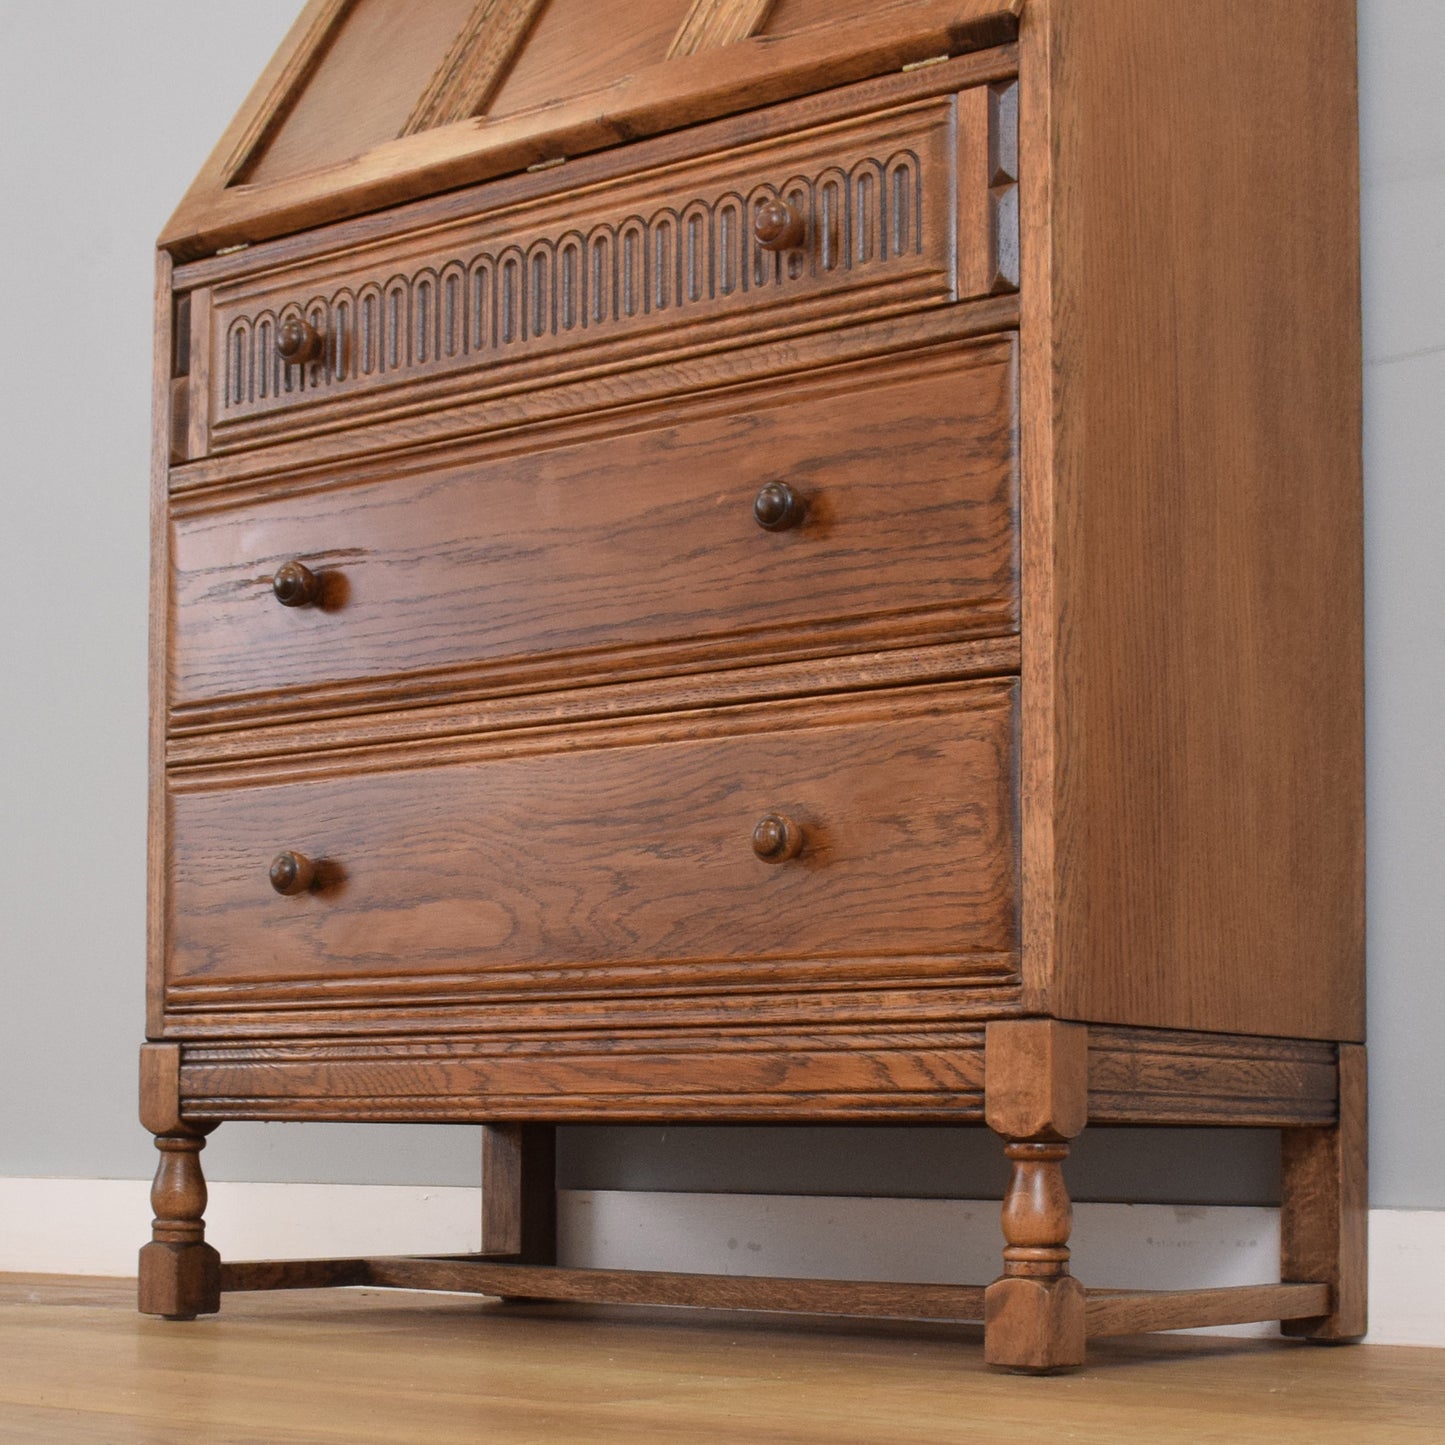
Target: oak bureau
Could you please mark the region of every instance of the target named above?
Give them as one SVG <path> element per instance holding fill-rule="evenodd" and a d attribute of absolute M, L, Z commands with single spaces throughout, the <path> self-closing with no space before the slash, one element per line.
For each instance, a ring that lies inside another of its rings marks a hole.
<path fill-rule="evenodd" d="M 520 1296 L 985 1320 L 988 1360 L 1027 1371 L 1079 1364 L 1087 1336 L 1269 1318 L 1311 1339 L 1355 1338 L 1365 1330 L 1360 411 L 1354 4 L 1326 0 L 312 0 L 160 240 L 157 320 L 150 959 L 141 1113 L 161 1152 L 139 1307 L 175 1319 L 217 1310 L 222 1291 L 366 1283 Z M 988 1286 L 842 1283 L 558 1268 L 553 1130 L 566 1122 L 987 1123 L 1012 1161 L 1000 1277 Z M 464 1122 L 484 1125 L 482 1255 L 223 1264 L 204 1238 L 203 1138 L 228 1119 Z M 1278 1285 L 1156 1294 L 1082 1287 L 1070 1273 L 1064 1157 L 1086 1123 L 1282 1128 L 1284 1244 Z"/>

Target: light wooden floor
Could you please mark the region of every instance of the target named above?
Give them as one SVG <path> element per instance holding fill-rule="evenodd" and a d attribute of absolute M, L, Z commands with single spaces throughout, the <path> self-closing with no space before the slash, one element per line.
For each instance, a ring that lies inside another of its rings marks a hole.
<path fill-rule="evenodd" d="M 1046 1379 L 1005 1376 L 984 1369 L 977 1329 L 537 1305 L 502 1305 L 473 1299 L 368 1290 L 227 1296 L 220 1316 L 186 1325 L 142 1318 L 133 1311 L 133 1282 L 0 1275 L 0 1440 L 206 1445 L 210 1442 L 384 1442 L 389 1445 L 459 1442 L 715 1441 L 892 1442 L 1235 1442 L 1351 1442 L 1445 1442 L 1445 1351 L 1368 1346 L 1328 1349 L 1290 1343 L 1171 1337 L 1100 1342 L 1082 1372 Z"/>

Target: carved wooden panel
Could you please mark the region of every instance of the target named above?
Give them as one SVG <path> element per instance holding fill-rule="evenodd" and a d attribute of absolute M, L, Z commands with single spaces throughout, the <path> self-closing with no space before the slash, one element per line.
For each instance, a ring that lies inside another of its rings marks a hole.
<path fill-rule="evenodd" d="M 537 375 L 555 383 L 624 361 L 657 360 L 719 342 L 958 297 L 958 277 L 980 275 L 994 246 L 987 209 L 987 107 L 959 110 L 951 97 L 612 182 L 580 196 L 566 192 L 389 243 L 351 247 L 341 254 L 243 277 L 215 287 L 211 328 L 210 446 L 218 450 L 296 434 L 343 420 Z M 806 223 L 802 247 L 777 253 L 758 244 L 751 227 L 760 204 L 784 198 Z M 291 320 L 304 320 L 323 338 L 314 361 L 287 365 L 278 351 L 279 330 Z M 981 199 L 976 207 L 954 204 L 960 186 Z"/>
<path fill-rule="evenodd" d="M 717 992 L 1015 978 L 1013 682 L 998 680 L 728 710 L 692 718 L 458 741 L 424 752 L 397 750 L 299 757 L 269 781 L 226 787 L 224 777 L 174 779 L 170 790 L 167 1004 L 287 1002 L 321 1007 L 448 998 L 684 996 Z M 283 897 L 267 869 L 283 850 L 300 855 L 315 869 L 312 889 Z M 770 852 L 761 823 L 775 817 L 796 828 L 799 850 Z"/>
<path fill-rule="evenodd" d="M 305 709 L 312 715 L 517 686 L 534 680 L 680 669 L 726 653 L 758 661 L 779 649 L 835 650 L 860 641 L 912 638 L 937 642 L 1016 630 L 1014 359 L 1011 340 L 989 340 L 697 401 L 661 414 L 646 428 L 600 429 L 560 445 L 533 434 L 523 456 L 512 439 L 443 466 L 425 457 L 374 467 L 353 485 L 271 491 L 219 506 L 216 498 L 177 499 L 172 536 L 174 609 L 170 657 L 173 725 L 187 729 Z M 272 590 L 277 571 L 299 561 L 319 580 L 313 604 L 282 606 Z M 773 532 L 758 523 L 757 507 L 785 487 L 801 515 Z M 900 451 L 892 439 L 906 432 L 914 441 Z"/>
<path fill-rule="evenodd" d="M 757 33 L 762 27 L 774 0 L 695 0 L 669 51 L 669 58 L 693 54 L 736 42 Z"/>
<path fill-rule="evenodd" d="M 589 104 L 595 114 L 605 112 L 611 102 L 610 93 L 622 77 L 644 77 L 666 69 L 668 48 L 686 17 L 691 0 L 548 0 L 525 44 L 497 91 L 487 113 L 489 127 L 501 119 L 526 113 L 545 125 L 542 118 L 573 101 Z M 551 154 L 573 154 L 571 147 L 555 146 Z"/>
<path fill-rule="evenodd" d="M 477 0 L 476 7 L 414 108 L 401 134 L 408 135 L 482 113 L 542 8 L 546 0 Z"/>
<path fill-rule="evenodd" d="M 352 161 L 396 141 L 418 101 L 449 54 L 454 40 L 472 14 L 475 0 L 428 0 L 423 4 L 397 4 L 390 0 L 347 0 L 343 6 L 326 6 L 307 30 L 307 42 L 294 54 L 288 88 L 249 149 L 235 153 L 237 167 L 230 176 L 234 187 L 251 194 Z"/>
<path fill-rule="evenodd" d="M 293 33 L 275 59 L 257 94 L 252 96 L 238 121 L 239 128 L 217 178 L 226 187 L 238 180 L 249 163 L 259 155 L 291 113 L 296 101 L 324 58 L 330 41 L 355 0 L 312 0 Z"/>

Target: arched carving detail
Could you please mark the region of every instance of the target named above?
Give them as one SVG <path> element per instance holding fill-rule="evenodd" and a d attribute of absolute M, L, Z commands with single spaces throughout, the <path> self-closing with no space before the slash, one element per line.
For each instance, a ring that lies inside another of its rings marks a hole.
<path fill-rule="evenodd" d="M 556 332 L 555 297 L 555 246 L 552 241 L 543 239 L 533 243 L 527 250 L 524 282 L 523 341 L 552 335 Z"/>
<path fill-rule="evenodd" d="M 441 270 L 439 281 L 440 304 L 439 323 L 439 357 L 449 359 L 465 355 L 468 349 L 469 333 L 467 306 L 468 299 L 467 268 L 462 261 L 452 261 Z"/>
<path fill-rule="evenodd" d="M 593 327 L 615 320 L 616 269 L 616 232 L 612 226 L 605 224 L 594 227 L 587 235 L 584 292 L 586 303 L 584 309 L 584 326 Z"/>
<path fill-rule="evenodd" d="M 410 338 L 411 328 L 411 280 L 404 276 L 394 276 L 384 286 L 382 300 L 378 370 L 383 373 L 403 370 L 411 364 Z"/>
<path fill-rule="evenodd" d="M 380 365 L 382 298 L 381 286 L 373 283 L 360 288 L 357 299 L 357 317 L 353 351 L 356 361 L 356 375 L 370 376 L 376 373 Z"/>
<path fill-rule="evenodd" d="M 923 251 L 922 167 L 917 153 L 907 149 L 751 187 L 594 225 L 485 249 L 308 300 L 231 319 L 221 349 L 223 407 L 232 412 L 270 403 L 288 394 L 370 382 L 596 329 L 630 325 L 645 316 L 734 300 L 749 292 L 839 274 L 919 254 Z M 782 254 L 763 250 L 752 237 L 752 222 L 759 204 L 779 197 L 802 212 L 810 228 L 808 245 Z M 327 337 L 323 357 L 300 368 L 282 365 L 274 347 L 278 327 L 288 315 L 302 315 Z"/>
<path fill-rule="evenodd" d="M 584 282 L 586 242 L 580 232 L 573 231 L 565 234 L 557 243 L 555 297 L 558 330 L 564 333 L 574 331 L 582 325 L 585 308 L 585 287 Z"/>
<path fill-rule="evenodd" d="M 500 253 L 497 260 L 497 303 L 495 344 L 499 347 L 514 345 L 522 339 L 524 322 L 526 257 L 519 246 L 509 246 Z"/>

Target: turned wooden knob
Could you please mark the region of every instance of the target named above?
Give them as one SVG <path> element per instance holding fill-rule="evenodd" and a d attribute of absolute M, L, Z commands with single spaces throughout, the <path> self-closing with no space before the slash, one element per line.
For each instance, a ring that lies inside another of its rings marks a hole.
<path fill-rule="evenodd" d="M 314 885 L 316 878 L 316 866 L 309 858 L 296 852 L 286 851 L 277 855 L 270 865 L 269 876 L 271 884 L 278 894 L 293 896 L 309 891 Z"/>
<path fill-rule="evenodd" d="M 272 590 L 277 600 L 283 605 L 289 607 L 298 607 L 318 603 L 321 597 L 322 587 L 320 578 L 300 561 L 291 561 L 279 568 L 272 579 Z"/>
<path fill-rule="evenodd" d="M 277 333 L 277 350 L 282 360 L 289 365 L 299 365 L 318 359 L 322 350 L 322 334 L 301 316 L 291 316 L 282 322 Z"/>
<path fill-rule="evenodd" d="M 782 863 L 797 856 L 801 852 L 804 841 L 804 831 L 799 824 L 783 815 L 769 814 L 761 819 L 754 829 L 752 841 L 754 851 L 757 857 L 768 863 Z"/>
<path fill-rule="evenodd" d="M 764 202 L 755 213 L 753 230 L 756 241 L 764 250 L 779 251 L 801 248 L 806 238 L 806 223 L 804 217 L 793 207 L 781 199 Z"/>
<path fill-rule="evenodd" d="M 755 500 L 753 511 L 758 525 L 770 531 L 782 531 L 796 526 L 802 521 L 806 508 L 806 503 L 787 483 L 774 481 L 767 484 L 761 488 Z"/>

